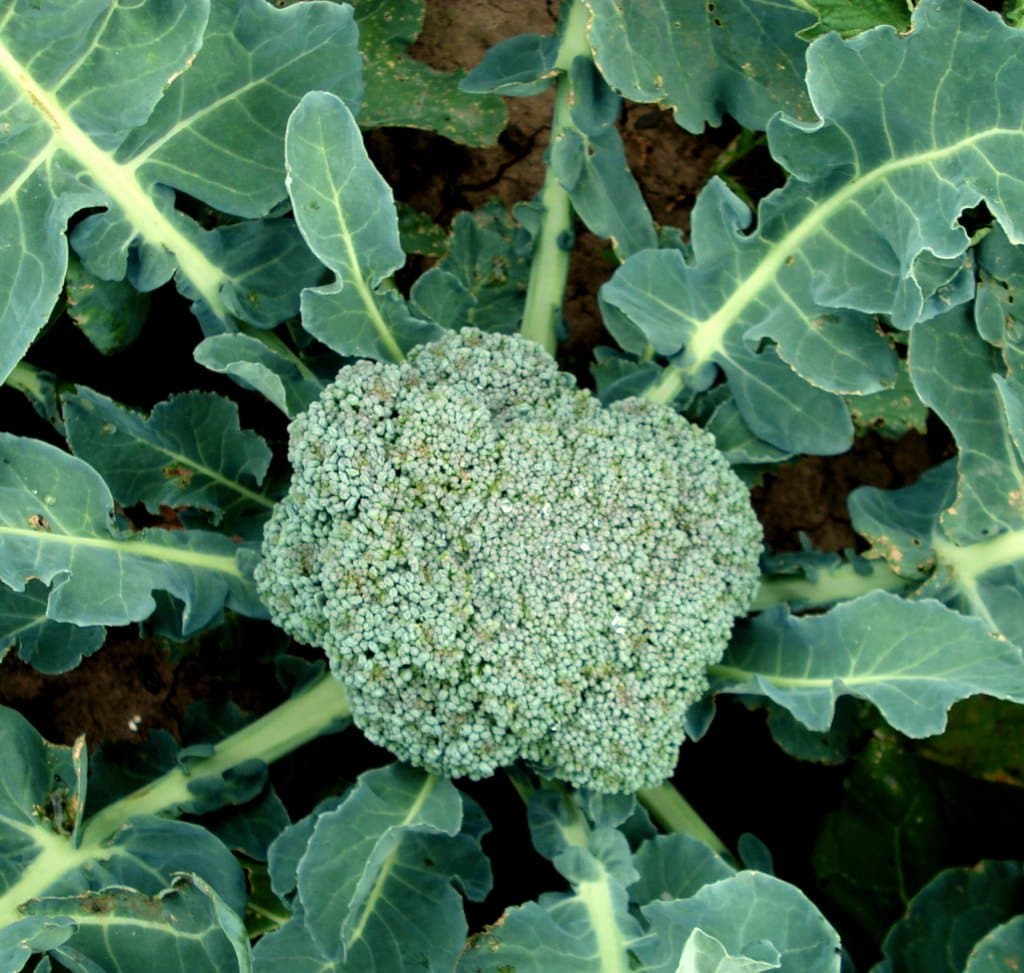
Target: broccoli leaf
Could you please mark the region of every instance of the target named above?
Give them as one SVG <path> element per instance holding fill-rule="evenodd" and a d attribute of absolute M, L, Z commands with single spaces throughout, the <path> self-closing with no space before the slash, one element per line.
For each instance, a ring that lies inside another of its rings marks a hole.
<path fill-rule="evenodd" d="M 51 586 L 46 616 L 51 620 L 86 625 L 118 625 L 147 618 L 154 608 L 153 590 L 166 590 L 184 604 L 182 627 L 184 635 L 198 631 L 216 617 L 224 606 L 261 618 L 264 614 L 248 573 L 255 553 L 232 543 L 227 537 L 209 532 L 150 529 L 131 535 L 115 529 L 112 497 L 106 484 L 91 466 L 48 444 L 0 433 L 0 542 L 4 551 L 0 580 L 18 592 L 35 579 Z"/>
<path fill-rule="evenodd" d="M 822 732 L 830 727 L 837 698 L 848 694 L 874 703 L 890 725 L 911 737 L 924 737 L 944 730 L 948 708 L 956 701 L 978 693 L 1024 702 L 1024 659 L 1019 648 L 991 634 L 980 619 L 964 616 L 932 600 L 909 601 L 884 592 L 873 592 L 820 615 L 793 618 L 780 607 L 763 613 L 738 631 L 721 664 L 710 668 L 713 692 L 763 694 L 787 709 L 808 728 Z"/>
<path fill-rule="evenodd" d="M 652 973 L 715 970 L 732 973 L 778 968 L 786 973 L 838 973 L 837 934 L 798 889 L 768 875 L 751 872 L 736 873 L 700 842 L 680 834 L 662 835 L 644 842 L 634 855 L 622 831 L 601 825 L 582 813 L 586 802 L 575 795 L 540 790 L 530 798 L 530 820 L 535 846 L 572 884 L 572 893 L 546 894 L 538 901 L 507 910 L 499 922 L 471 940 L 471 945 L 458 968 L 461 973 L 501 973 L 512 968 L 521 973 L 547 973 L 551 970 L 585 973 L 598 969 L 627 969 Z M 725 965 L 692 965 L 716 955 Z M 698 930 L 721 947 L 695 937 Z"/>
<path fill-rule="evenodd" d="M 628 887 L 631 901 L 638 905 L 660 900 L 685 899 L 695 894 L 706 885 L 732 876 L 736 871 L 705 844 L 693 837 L 681 833 L 659 834 L 642 844 L 634 855 L 633 862 L 640 877 Z"/>
<path fill-rule="evenodd" d="M 271 344 L 252 335 L 240 334 L 212 335 L 198 344 L 193 354 L 196 361 L 213 371 L 228 375 L 242 386 L 261 393 L 290 418 L 305 409 L 322 391 L 324 384 L 299 357 L 279 343 Z"/>
<path fill-rule="evenodd" d="M 910 25 L 911 0 L 793 0 L 794 4 L 816 14 L 819 22 L 801 31 L 799 36 L 809 40 L 831 30 L 847 36 L 869 29 L 880 24 L 888 24 L 905 31 Z"/>
<path fill-rule="evenodd" d="M 391 189 L 370 162 L 352 114 L 339 98 L 321 91 L 305 95 L 289 120 L 286 138 L 288 184 L 297 223 L 312 252 L 337 275 L 334 283 L 302 291 L 301 302 L 303 327 L 334 350 L 345 355 L 400 361 L 409 347 L 442 335 L 439 325 L 414 318 L 398 291 L 384 282 L 406 261 L 399 242 L 398 219 Z"/>
<path fill-rule="evenodd" d="M 187 392 L 156 405 L 148 419 L 89 389 L 80 387 L 76 393 L 63 396 L 67 438 L 73 452 L 92 466 L 103 477 L 117 501 L 125 507 L 141 501 L 151 513 L 162 507 L 195 507 L 211 512 L 215 524 L 227 517 L 229 523 L 238 513 L 238 507 L 255 507 L 268 513 L 274 502 L 256 489 L 263 481 L 272 455 L 261 435 L 240 429 L 237 405 L 213 393 Z"/>
<path fill-rule="evenodd" d="M 199 872 L 234 910 L 244 908 L 245 894 L 242 872 L 230 852 L 212 835 L 195 825 L 153 817 L 137 817 L 111 840 L 87 838 L 81 826 L 85 801 L 84 741 L 72 748 L 49 745 L 16 711 L 0 707 L 0 758 L 5 769 L 5 786 L 0 801 L 0 927 L 15 918 L 21 906 L 44 895 L 72 896 L 114 885 L 128 886 L 148 895 L 156 895 L 169 884 L 174 871 Z M 43 917 L 64 914 L 59 904 L 52 910 L 36 905 L 32 912 Z"/>
<path fill-rule="evenodd" d="M 105 281 L 86 271 L 78 257 L 70 252 L 68 259 L 66 288 L 67 312 L 69 316 L 93 345 L 103 354 L 110 354 L 130 345 L 140 335 L 149 311 L 150 299 L 148 294 L 140 293 L 127 280 Z"/>
<path fill-rule="evenodd" d="M 781 108 L 794 117 L 807 118 L 812 115 L 803 82 L 805 45 L 795 34 L 812 21 L 808 14 L 794 6 L 763 0 L 639 0 L 627 4 L 610 0 L 586 0 L 593 16 L 590 34 L 596 62 L 611 86 L 632 101 L 657 103 L 674 111 L 677 123 L 690 132 L 701 133 L 706 123 L 719 126 L 726 111 L 748 129 L 763 129 L 771 116 Z"/>
<path fill-rule="evenodd" d="M 935 468 L 910 487 L 890 492 L 864 487 L 851 494 L 849 504 L 854 527 L 871 540 L 877 553 L 887 559 L 893 570 L 910 578 L 930 569 L 932 575 L 922 591 L 981 618 L 988 628 L 1024 647 L 1024 460 L 1016 443 L 1015 401 L 1024 390 L 1020 352 L 1013 341 L 1004 339 L 998 347 L 985 342 L 962 308 L 915 326 L 910 343 L 910 374 L 919 395 L 949 426 L 959 446 L 955 479 L 951 463 Z"/>
<path fill-rule="evenodd" d="M 449 781 L 397 764 L 365 773 L 337 806 L 322 809 L 310 819 L 285 832 L 281 844 L 270 847 L 270 866 L 278 893 L 292 884 L 280 855 L 294 863 L 297 841 L 309 840 L 297 863 L 297 906 L 294 918 L 279 931 L 264 938 L 255 951 L 257 969 L 400 969 L 415 964 L 430 969 L 451 969 L 464 944 L 466 924 L 453 881 L 482 898 L 489 886 L 489 869 L 479 847 L 480 828 L 463 821 L 463 800 Z"/>
<path fill-rule="evenodd" d="M 350 8 L 312 2 L 282 12 L 260 0 L 173 0 L 159 4 L 105 5 L 89 0 L 46 4 L 43 12 L 34 0 L 15 0 L 0 17 L 0 91 L 8 157 L 0 203 L 0 232 L 20 245 L 5 248 L 0 264 L 0 283 L 7 298 L 0 322 L 5 339 L 0 357 L 0 376 L 6 376 L 45 322 L 62 288 L 68 257 L 62 231 L 70 216 L 84 208 L 103 207 L 77 224 L 71 237 L 87 271 L 108 281 L 127 277 L 141 290 L 153 289 L 176 273 L 183 288 L 197 299 L 199 316 L 229 325 L 233 308 L 244 308 L 248 279 L 222 262 L 221 244 L 173 208 L 174 189 L 240 217 L 262 217 L 285 196 L 279 159 L 287 114 L 311 85 L 338 91 L 355 104 L 360 97 L 359 60 Z M 273 299 L 296 284 L 278 277 L 272 281 Z"/>
<path fill-rule="evenodd" d="M 892 973 L 900 969 L 927 970 L 960 973 L 973 946 L 995 927 L 1014 917 L 1024 892 L 1024 866 L 1015 862 L 985 861 L 974 867 L 950 869 L 940 873 L 913 898 L 905 918 L 896 924 L 886 938 L 882 948 L 885 958 L 880 966 L 880 973 Z"/>
<path fill-rule="evenodd" d="M 505 126 L 506 114 L 502 100 L 495 96 L 470 95 L 458 89 L 463 72 L 443 73 L 409 56 L 407 50 L 422 31 L 425 6 L 423 0 L 358 0 L 355 7 L 365 68 L 366 96 L 360 116 L 361 127 L 398 126 L 426 129 L 468 146 L 492 146 Z M 439 16 L 450 16 L 440 7 Z"/>
<path fill-rule="evenodd" d="M 881 26 L 846 42 L 833 33 L 815 41 L 808 50 L 808 87 L 821 122 L 809 126 L 778 115 L 767 127 L 771 152 L 792 175 L 785 187 L 761 201 L 756 232 L 746 234 L 747 208 L 717 180 L 704 189 L 693 213 L 693 261 L 676 251 L 649 251 L 630 257 L 601 292 L 602 303 L 623 314 L 661 356 L 677 356 L 663 379 L 665 397 L 689 384 L 699 389 L 713 378 L 713 364 L 724 369 L 744 420 L 757 435 L 781 449 L 796 452 L 838 452 L 848 447 L 852 430 L 845 405 L 831 396 L 874 393 L 896 381 L 896 360 L 872 315 L 889 314 L 897 327 L 908 328 L 970 298 L 974 279 L 963 265 L 969 237 L 957 221 L 962 211 L 984 200 L 1013 240 L 1024 239 L 1018 216 L 1024 209 L 1019 90 L 1024 86 L 1024 35 L 972 2 L 922 0 L 907 36 Z M 636 330 L 621 337 L 635 345 Z"/>
<path fill-rule="evenodd" d="M 694 929 L 687 940 L 676 973 L 758 973 L 779 968 L 777 950 L 771 959 L 764 961 L 731 954 L 720 941 L 699 929 Z"/>
<path fill-rule="evenodd" d="M 228 908 L 212 888 L 196 876 L 177 876 L 170 889 L 151 896 L 126 888 L 113 888 L 65 898 L 42 898 L 26 904 L 25 914 L 45 917 L 50 922 L 64 917 L 74 921 L 74 931 L 63 943 L 48 950 L 51 956 L 74 970 L 151 969 L 158 973 L 249 973 L 253 969 L 250 946 L 243 923 L 234 911 Z"/>
<path fill-rule="evenodd" d="M 529 261 L 515 250 L 516 225 L 501 203 L 491 202 L 471 212 L 458 214 L 453 223 L 447 251 L 437 265 L 418 278 L 411 291 L 411 302 L 415 310 L 448 329 L 455 330 L 468 325 L 487 331 L 514 332 L 521 321 L 529 270 Z"/>
<path fill-rule="evenodd" d="M 638 185 L 627 164 L 623 142 L 615 123 L 622 101 L 607 87 L 591 61 L 577 57 L 569 67 L 570 122 L 553 140 L 550 153 L 550 169 L 569 194 L 574 209 L 592 232 L 609 239 L 617 256 L 621 259 L 640 251 L 657 247 L 657 234 L 653 219 Z"/>
<path fill-rule="evenodd" d="M 910 340 L 910 374 L 922 400 L 942 418 L 958 442 L 958 488 L 953 507 L 942 514 L 942 527 L 947 536 L 958 544 L 971 544 L 1000 532 L 1024 528 L 1024 462 L 1013 439 L 1011 418 L 1007 408 L 1014 395 L 1024 391 L 1024 379 L 1001 351 L 983 341 L 962 308 L 915 327 Z"/>
<path fill-rule="evenodd" d="M 38 581 L 30 581 L 23 591 L 13 591 L 5 585 L 0 587 L 0 660 L 12 645 L 19 646 L 19 658 L 39 671 L 50 674 L 65 672 L 75 668 L 83 658 L 96 652 L 104 642 L 106 631 L 103 626 L 80 626 L 64 622 L 55 622 L 47 617 L 48 588 Z"/>
<path fill-rule="evenodd" d="M 4 384 L 20 392 L 32 406 L 38 415 L 49 423 L 58 431 L 63 433 L 63 421 L 60 411 L 58 388 L 59 380 L 55 374 L 32 366 L 26 361 L 20 361 L 8 376 Z"/>
<path fill-rule="evenodd" d="M 1012 967 L 1024 953 L 1024 915 L 1019 915 L 1001 925 L 997 926 L 977 942 L 968 957 L 963 973 L 999 973 Z"/>
<path fill-rule="evenodd" d="M 641 969 L 667 973 L 676 973 L 675 960 L 686 956 L 686 948 L 695 928 L 716 941 L 728 956 L 762 961 L 761 967 L 748 965 L 747 969 L 777 969 L 783 973 L 838 973 L 840 966 L 839 937 L 822 915 L 799 889 L 772 876 L 745 870 L 736 875 L 705 886 L 690 898 L 671 901 L 653 901 L 640 909 L 655 935 L 637 945 L 636 953 L 646 964 Z"/>

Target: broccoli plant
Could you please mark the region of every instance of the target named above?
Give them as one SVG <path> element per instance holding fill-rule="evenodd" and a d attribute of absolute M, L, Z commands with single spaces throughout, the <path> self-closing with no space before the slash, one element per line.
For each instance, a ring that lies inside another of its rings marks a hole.
<path fill-rule="evenodd" d="M 425 17 L 421 0 L 271 3 L 266 0 L 11 0 L 0 12 L 0 281 L 0 370 L 8 427 L 0 436 L 0 694 L 22 679 L 82 671 L 124 646 L 160 646 L 161 664 L 203 672 L 188 716 L 128 748 L 70 733 L 67 746 L 43 739 L 39 707 L 0 707 L 0 971 L 339 971 L 812 973 L 1006 970 L 1024 953 L 1019 741 L 1024 687 L 1024 399 L 1020 297 L 1024 292 L 1024 44 L 1019 3 L 988 11 L 971 0 L 857 4 L 767 0 L 565 0 L 551 32 L 502 39 L 464 76 L 429 69 L 410 54 Z M 474 147 L 498 137 L 508 99 L 548 93 L 551 110 L 543 180 L 535 197 L 460 213 L 442 227 L 396 197 L 365 146 L 369 129 L 416 127 Z M 929 461 L 893 486 L 864 482 L 842 499 L 857 547 L 766 546 L 750 491 L 913 426 L 929 432 Z M 641 166 L 631 171 L 621 123 L 625 104 L 661 111 L 694 137 L 723 125 L 735 133 L 680 226 L 654 219 Z M 604 241 L 599 338 L 588 370 L 567 354 L 566 295 L 582 230 Z M 757 727 L 774 775 L 800 758 L 833 764 L 842 788 L 792 797 L 743 761 Z M 817 812 L 800 859 L 755 837 L 768 805 Z M 732 728 L 727 751 L 703 779 L 690 764 Z M 164 391 L 142 396 L 126 380 L 132 360 Z M 781 184 L 767 192 L 742 169 L 746 155 Z M 952 706 L 979 695 L 1008 705 L 963 710 L 947 731 Z M 252 712 L 203 698 L 231 690 Z M 514 889 L 506 853 L 533 881 Z"/>

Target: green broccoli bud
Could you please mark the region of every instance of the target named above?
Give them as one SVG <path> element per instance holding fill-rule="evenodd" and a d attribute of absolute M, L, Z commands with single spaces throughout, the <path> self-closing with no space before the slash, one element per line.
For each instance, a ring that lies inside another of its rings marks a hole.
<path fill-rule="evenodd" d="M 523 758 L 549 776 L 604 792 L 629 792 L 670 777 L 684 738 L 684 713 L 707 689 L 706 668 L 722 658 L 735 616 L 746 611 L 757 588 L 761 532 L 746 489 L 708 435 L 665 406 L 633 398 L 605 408 L 530 340 L 467 329 L 413 350 L 401 365 L 361 362 L 348 367 L 290 427 L 291 486 L 267 525 L 256 584 L 275 622 L 299 640 L 322 647 L 350 696 L 354 720 L 369 737 L 410 763 L 442 775 L 480 778 Z"/>

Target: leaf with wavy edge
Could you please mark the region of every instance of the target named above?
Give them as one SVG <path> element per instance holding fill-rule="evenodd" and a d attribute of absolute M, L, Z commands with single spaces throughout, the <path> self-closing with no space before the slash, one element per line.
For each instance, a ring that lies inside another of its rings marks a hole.
<path fill-rule="evenodd" d="M 39 582 L 33 581 L 27 584 L 24 591 L 18 592 L 0 584 L 0 661 L 11 646 L 18 646 L 20 659 L 40 672 L 55 674 L 68 671 L 76 667 L 83 658 L 97 651 L 104 642 L 106 631 L 102 626 L 83 626 L 53 621 L 47 617 L 48 588 Z"/>
<path fill-rule="evenodd" d="M 241 428 L 237 405 L 230 400 L 209 392 L 189 391 L 158 403 L 147 418 L 90 389 L 80 386 L 76 392 L 62 396 L 67 439 L 74 454 L 89 463 L 105 480 L 118 502 L 126 507 L 142 501 L 153 514 L 162 506 L 199 508 L 210 512 L 216 525 L 227 515 L 229 524 L 240 508 L 269 513 L 274 500 L 259 490 L 272 458 L 269 448 L 260 434 Z"/>
<path fill-rule="evenodd" d="M 890 491 L 864 487 L 852 492 L 848 502 L 854 528 L 872 542 L 875 556 L 884 557 L 895 573 L 921 583 L 919 594 L 935 597 L 981 619 L 989 629 L 1024 647 L 1024 463 L 1017 444 L 1018 427 L 1015 416 L 1015 400 L 1024 390 L 1021 349 L 1010 340 L 1000 337 L 998 346 L 985 342 L 963 308 L 915 326 L 910 339 L 910 375 L 921 398 L 948 425 L 959 446 L 957 459 L 929 471 L 909 487 Z M 975 319 L 984 324 L 988 312 Z"/>
<path fill-rule="evenodd" d="M 795 34 L 814 20 L 795 5 L 762 0 L 631 0 L 628 4 L 612 0 L 584 0 L 592 13 L 590 36 L 597 63 L 611 86 L 632 101 L 653 102 L 674 111 L 676 123 L 698 135 L 707 123 L 719 126 L 726 111 L 747 128 L 762 129 L 774 112 L 783 109 L 802 118 L 811 116 L 803 83 L 805 44 Z"/>
<path fill-rule="evenodd" d="M 962 615 L 934 600 L 911 601 L 883 592 L 874 592 L 818 615 L 794 618 L 781 607 L 765 612 L 738 630 L 722 662 L 710 669 L 713 692 L 766 695 L 812 730 L 823 731 L 830 727 L 837 698 L 847 694 L 873 703 L 891 726 L 911 737 L 931 736 L 944 730 L 948 710 L 954 702 L 979 693 L 1024 702 L 1024 658 L 1019 648 L 990 632 L 982 620 Z"/>
<path fill-rule="evenodd" d="M 459 88 L 463 72 L 443 73 L 409 55 L 408 51 L 422 31 L 425 12 L 424 0 L 358 0 L 355 8 L 365 66 L 366 96 L 360 120 L 363 127 L 399 126 L 428 130 L 465 145 L 486 146 L 495 144 L 507 121 L 504 104 L 497 96 L 470 95 Z"/>
<path fill-rule="evenodd" d="M 258 970 L 390 970 L 409 969 L 452 970 L 464 944 L 467 930 L 461 902 L 452 884 L 457 883 L 465 896 L 480 901 L 490 889 L 490 869 L 478 842 L 489 826 L 480 810 L 456 791 L 451 782 L 397 763 L 364 773 L 342 799 L 327 802 L 311 816 L 286 830 L 270 849 L 269 862 L 274 890 L 283 897 L 297 886 L 291 921 L 262 940 L 255 951 Z"/>
<path fill-rule="evenodd" d="M 127 888 L 113 888 L 66 898 L 43 898 L 26 904 L 25 913 L 54 919 L 65 917 L 74 920 L 74 933 L 48 953 L 75 970 L 128 970 L 149 969 L 157 973 L 249 973 L 253 970 L 251 949 L 243 922 L 236 912 L 227 906 L 213 888 L 196 875 L 178 875 L 170 888 L 152 896 Z"/>
<path fill-rule="evenodd" d="M 0 318 L 0 376 L 6 376 L 44 324 L 60 292 L 68 260 L 63 230 L 68 218 L 83 207 L 104 207 L 106 211 L 86 218 L 74 230 L 73 241 L 89 271 L 107 280 L 128 277 L 142 290 L 157 286 L 176 272 L 183 287 L 198 299 L 201 313 L 225 323 L 246 300 L 234 298 L 235 289 L 245 294 L 246 275 L 221 263 L 219 245 L 173 208 L 173 188 L 237 215 L 261 216 L 285 195 L 280 154 L 287 114 L 308 87 L 332 87 L 357 102 L 359 62 L 350 8 L 313 2 L 282 12 L 259 0 L 210 1 L 184 0 L 129 5 L 86 0 L 40 3 L 35 0 L 13 0 L 0 15 L 0 120 L 4 129 L 4 174 L 0 179 L 0 237 L 13 242 L 0 257 L 0 285 L 7 300 Z"/>
<path fill-rule="evenodd" d="M 0 433 L 0 580 L 18 592 L 35 579 L 51 586 L 46 615 L 52 620 L 85 625 L 119 625 L 147 618 L 154 609 L 153 590 L 167 591 L 183 603 L 182 630 L 185 635 L 199 630 L 215 618 L 225 606 L 250 616 L 265 617 L 249 573 L 257 553 L 233 543 L 225 536 L 205 531 L 148 529 L 131 535 L 114 527 L 113 499 L 105 482 L 88 464 L 46 443 Z"/>
<path fill-rule="evenodd" d="M 969 0 L 922 0 L 907 36 L 883 26 L 846 41 L 833 34 L 817 39 L 808 50 L 807 83 L 820 123 L 802 124 L 778 115 L 767 127 L 771 152 L 792 175 L 787 185 L 761 202 L 756 232 L 743 234 L 750 214 L 721 184 L 713 182 L 703 193 L 693 213 L 693 260 L 675 252 L 649 251 L 630 258 L 602 290 L 601 301 L 627 317 L 658 354 L 674 357 L 656 394 L 669 399 L 687 385 L 706 386 L 718 365 L 725 371 L 744 420 L 757 435 L 781 449 L 797 452 L 836 452 L 847 448 L 852 431 L 846 409 L 834 396 L 875 392 L 895 380 L 896 360 L 870 315 L 890 314 L 895 325 L 907 328 L 971 297 L 973 277 L 961 268 L 969 238 L 956 221 L 963 210 L 984 200 L 1014 241 L 1024 239 L 1024 101 L 1024 35 Z M 623 338 L 636 345 L 635 330 Z"/>

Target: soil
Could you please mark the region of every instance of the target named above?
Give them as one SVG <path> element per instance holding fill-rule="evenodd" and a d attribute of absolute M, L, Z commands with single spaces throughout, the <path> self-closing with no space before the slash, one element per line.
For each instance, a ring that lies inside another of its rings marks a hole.
<path fill-rule="evenodd" d="M 273 704 L 276 691 L 267 672 L 252 683 L 237 681 L 238 667 L 216 668 L 206 656 L 200 666 L 193 657 L 173 666 L 174 646 L 157 639 L 138 639 L 126 630 L 72 673 L 44 677 L 10 655 L 0 667 L 0 702 L 20 709 L 50 741 L 67 744 L 84 732 L 91 746 L 104 741 L 140 739 L 156 727 L 180 736 L 187 708 L 193 700 L 232 696 L 257 713 Z M 508 100 L 509 123 L 495 147 L 471 150 L 429 133 L 409 130 L 381 130 L 368 134 L 370 152 L 400 198 L 447 225 L 458 212 L 495 197 L 508 205 L 531 198 L 540 188 L 550 120 L 551 94 Z M 912 481 L 948 449 L 941 430 L 891 441 L 871 434 L 858 439 L 852 451 L 841 457 L 804 459 L 771 472 L 753 494 L 770 546 L 782 550 L 799 548 L 802 532 L 820 549 L 840 550 L 857 546 L 844 503 L 849 490 L 862 483 L 891 488 Z M 688 232 L 690 206 L 717 158 L 737 133 L 728 127 L 697 137 L 678 129 L 669 113 L 647 105 L 625 104 L 622 121 L 629 161 L 657 221 Z M 552 32 L 556 4 L 541 0 L 428 0 L 425 28 L 412 54 L 443 71 L 469 68 L 496 42 L 519 31 Z M 794 792 L 794 784 L 781 785 L 762 756 L 778 752 L 767 739 L 762 718 L 742 712 L 731 725 L 745 736 L 743 756 L 736 757 L 734 738 L 715 741 L 729 730 L 713 730 L 702 756 L 684 759 L 685 774 L 705 793 L 723 747 L 731 752 L 725 763 L 749 793 Z M 566 353 L 570 360 L 588 360 L 591 347 L 604 340 L 596 307 L 596 292 L 614 269 L 604 242 L 581 229 L 571 266 L 566 315 L 571 337 Z M 764 193 L 779 179 L 768 157 L 755 155 L 745 161 L 744 185 Z M 741 792 L 733 799 L 697 809 L 725 819 L 722 836 L 729 840 L 748 826 L 734 814 L 744 801 Z M 502 862 L 499 848 L 494 865 L 515 881 L 516 861 Z M 837 785 L 831 778 L 817 777 L 808 785 L 832 793 Z M 513 889 L 505 887 L 514 900 L 533 896 L 544 887 Z M 805 822 L 803 843 L 813 831 L 813 822 Z M 765 777 L 764 787 L 749 787 L 754 778 Z M 789 848 L 794 862 L 804 849 Z M 217 386 L 204 371 L 206 387 Z M 515 805 L 506 794 L 497 802 Z"/>

